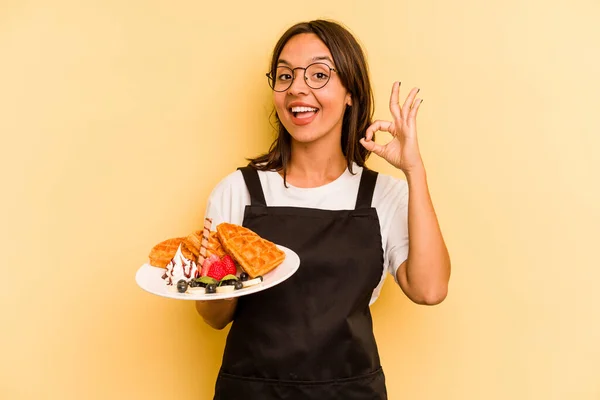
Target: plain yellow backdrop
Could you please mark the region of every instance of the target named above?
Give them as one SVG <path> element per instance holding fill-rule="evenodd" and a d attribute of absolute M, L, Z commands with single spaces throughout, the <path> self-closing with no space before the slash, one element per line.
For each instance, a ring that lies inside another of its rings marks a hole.
<path fill-rule="evenodd" d="M 152 296 L 135 286 L 134 275 L 155 242 L 186 234 L 200 227 L 208 194 L 220 179 L 269 146 L 274 134 L 269 124 L 270 93 L 265 76 L 270 52 L 280 34 L 292 23 L 321 16 L 343 22 L 356 34 L 368 53 L 376 98 L 376 118 L 389 119 L 388 96 L 394 80 L 401 80 L 404 90 L 417 85 L 424 100 L 419 116 L 419 136 L 433 197 L 454 264 L 448 299 L 436 308 L 411 304 L 389 278 L 372 311 L 391 399 L 430 400 L 596 400 L 600 399 L 599 183 L 600 4 L 596 1 L 511 0 L 486 2 L 472 0 L 370 1 L 235 2 L 76 0 L 31 1 L 3 0 L 0 5 L 0 111 L 2 195 L 1 211 L 2 326 L 0 336 L 0 399 L 210 399 L 227 331 L 213 331 L 199 320 L 191 303 Z M 385 173 L 403 176 L 373 156 L 368 165 Z"/>

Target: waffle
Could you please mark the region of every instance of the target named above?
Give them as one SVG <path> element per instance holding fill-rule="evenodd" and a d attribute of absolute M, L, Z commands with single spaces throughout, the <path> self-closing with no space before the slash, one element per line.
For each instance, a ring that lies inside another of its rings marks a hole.
<path fill-rule="evenodd" d="M 197 250 L 198 254 L 201 247 L 202 233 L 201 229 L 192 233 L 186 237 L 186 245 L 192 249 Z"/>
<path fill-rule="evenodd" d="M 177 238 L 171 238 L 159 243 L 152 248 L 149 255 L 149 264 L 156 267 L 162 268 L 166 268 L 167 265 L 173 258 L 181 244 L 182 255 L 189 260 L 196 260 L 199 253 L 199 247 L 195 248 L 194 241 L 184 237 L 179 237 Z"/>
<path fill-rule="evenodd" d="M 281 264 L 285 258 L 285 253 L 277 248 L 275 244 L 261 237 L 249 229 L 238 225 L 227 223 L 222 223 L 217 226 L 217 235 L 225 251 L 230 254 L 245 272 L 252 278 L 259 276 L 263 276 Z"/>
<path fill-rule="evenodd" d="M 208 256 L 213 255 L 213 254 L 221 258 L 227 254 L 220 241 L 218 237 L 217 232 L 213 231 L 211 231 L 209 237 L 209 239 L 207 249 Z"/>

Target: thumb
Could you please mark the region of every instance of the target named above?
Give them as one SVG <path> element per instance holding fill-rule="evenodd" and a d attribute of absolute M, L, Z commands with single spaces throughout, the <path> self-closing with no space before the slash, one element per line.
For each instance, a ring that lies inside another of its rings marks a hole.
<path fill-rule="evenodd" d="M 368 141 L 364 138 L 360 138 L 360 143 L 369 151 L 374 153 L 379 156 L 382 156 L 384 151 L 385 147 L 371 140 Z"/>

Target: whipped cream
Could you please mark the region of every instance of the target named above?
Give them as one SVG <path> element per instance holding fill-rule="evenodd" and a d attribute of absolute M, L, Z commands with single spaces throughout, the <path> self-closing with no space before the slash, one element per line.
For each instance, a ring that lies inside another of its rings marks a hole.
<path fill-rule="evenodd" d="M 168 286 L 176 285 L 179 280 L 183 280 L 188 281 L 201 275 L 194 260 L 190 260 L 184 257 L 181 251 L 181 244 L 177 250 L 176 254 L 166 267 L 166 272 L 163 276 Z"/>

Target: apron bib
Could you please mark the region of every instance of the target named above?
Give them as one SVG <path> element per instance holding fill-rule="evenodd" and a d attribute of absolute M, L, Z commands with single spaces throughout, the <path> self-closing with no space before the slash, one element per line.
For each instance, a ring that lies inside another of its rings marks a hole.
<path fill-rule="evenodd" d="M 375 400 L 387 399 L 385 381 L 373 332 L 369 303 L 373 292 L 380 281 L 383 270 L 383 253 L 378 215 L 371 202 L 378 174 L 364 167 L 354 210 L 327 210 L 293 207 L 267 207 L 257 171 L 249 166 L 240 169 L 250 193 L 251 203 L 245 210 L 243 225 L 266 239 L 291 249 L 299 255 L 301 264 L 297 272 L 285 282 L 262 292 L 240 297 L 224 351 L 222 366 L 217 379 L 214 400 L 316 399 Z"/>

